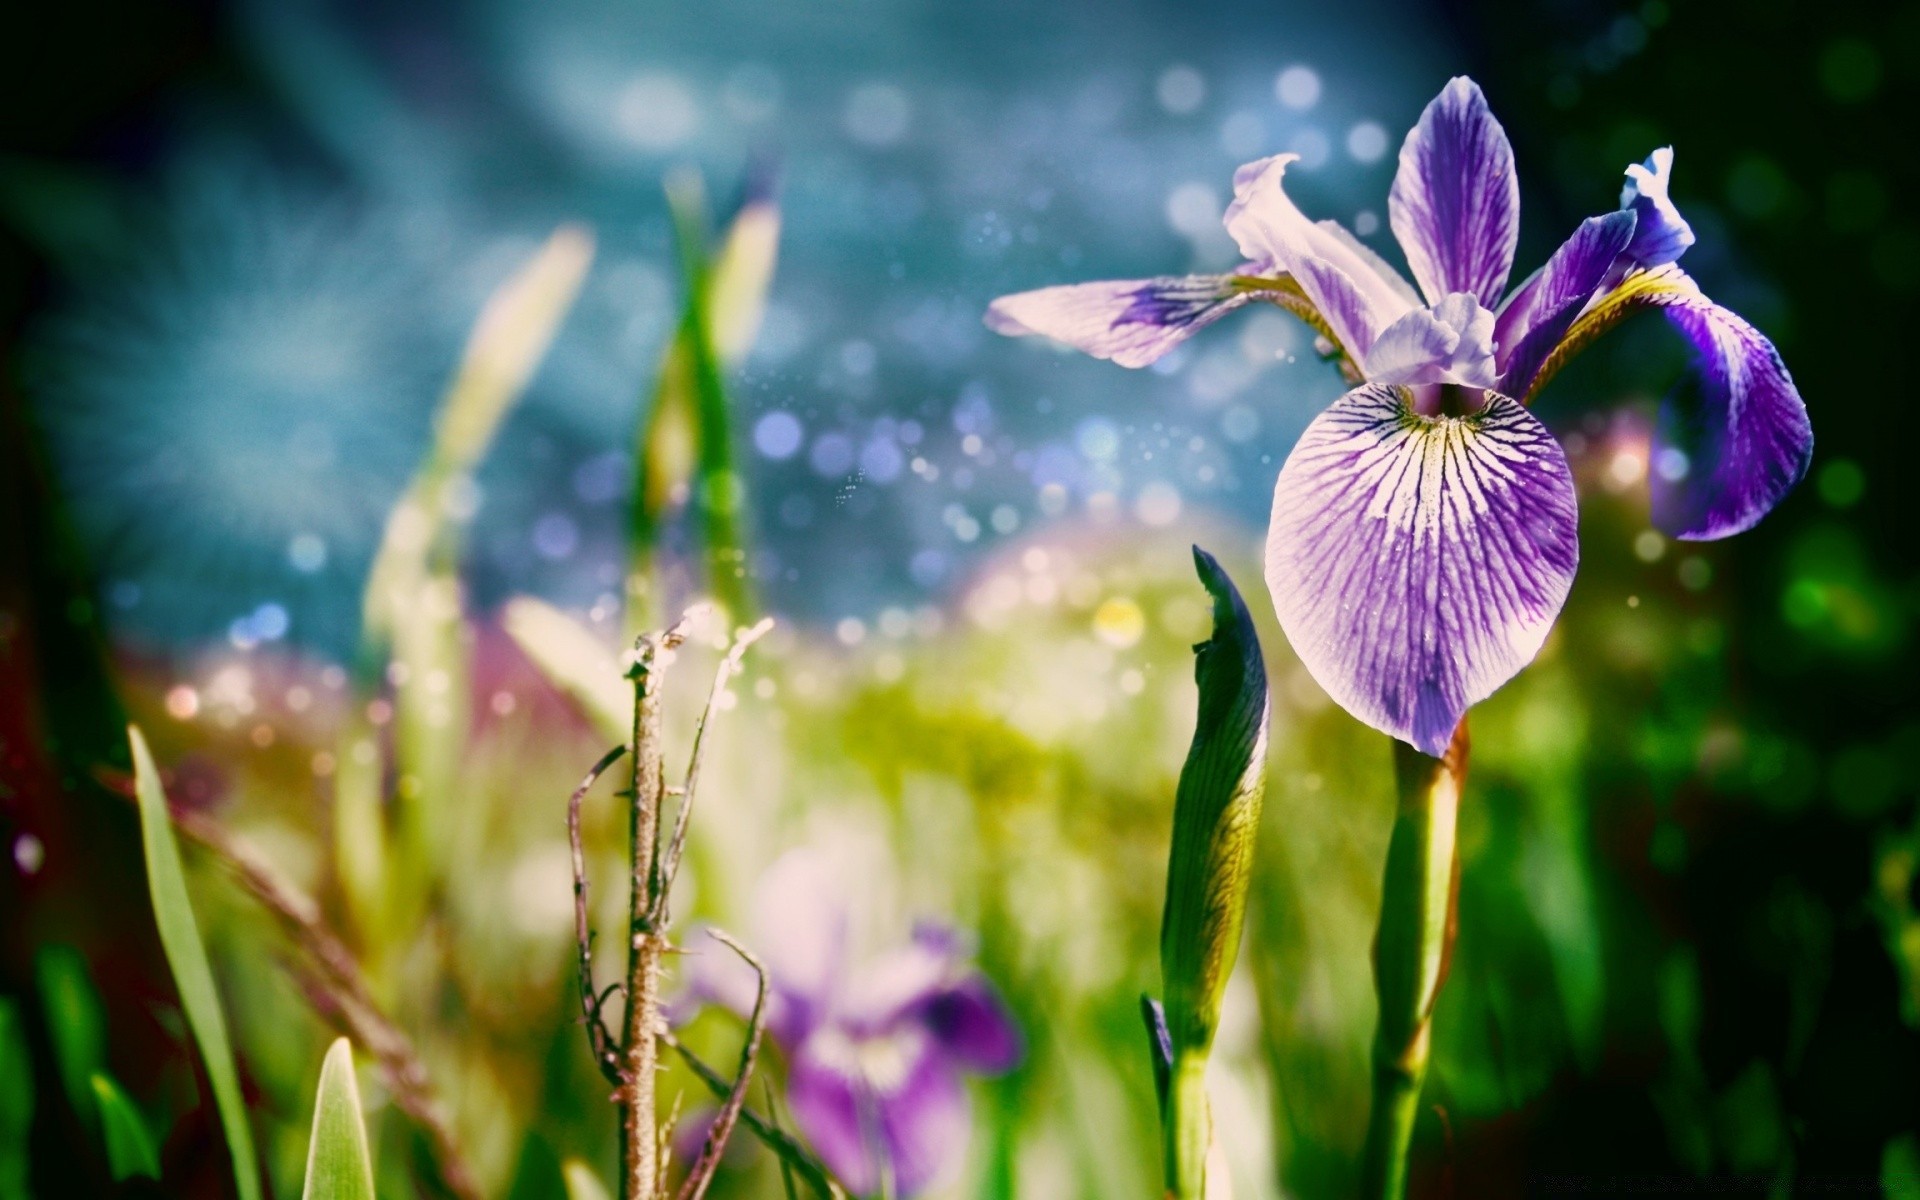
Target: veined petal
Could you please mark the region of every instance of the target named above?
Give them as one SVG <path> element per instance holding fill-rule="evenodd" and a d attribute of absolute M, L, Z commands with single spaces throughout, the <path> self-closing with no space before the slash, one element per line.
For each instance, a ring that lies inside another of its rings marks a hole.
<path fill-rule="evenodd" d="M 988 328 L 1008 336 L 1042 335 L 1126 367 L 1142 367 L 1152 363 L 1197 331 L 1258 296 L 1265 286 L 1278 286 L 1279 282 L 1245 274 L 1174 276 L 1056 286 L 1000 297 L 991 303 L 984 318 Z"/>
<path fill-rule="evenodd" d="M 1635 213 L 1639 221 L 1626 252 L 1633 261 L 1644 267 L 1654 267 L 1677 261 L 1695 241 L 1695 233 L 1669 197 L 1669 185 L 1674 157 L 1673 147 L 1656 148 L 1642 164 L 1630 164 L 1625 170 L 1627 181 L 1622 190 L 1621 208 Z"/>
<path fill-rule="evenodd" d="M 1654 524 L 1682 539 L 1707 540 L 1738 534 L 1755 524 L 1806 474 L 1814 442 L 1806 408 L 1777 350 L 1767 338 L 1738 315 L 1700 296 L 1697 300 L 1667 306 L 1667 317 L 1689 338 L 1696 352 L 1699 385 L 1695 394 L 1670 396 L 1663 405 L 1655 440 L 1651 479 Z"/>
<path fill-rule="evenodd" d="M 1235 173 L 1235 198 L 1225 214 L 1225 226 L 1248 258 L 1274 262 L 1292 276 L 1325 319 L 1335 340 L 1355 362 L 1364 358 L 1377 334 L 1414 305 L 1403 281 L 1397 281 L 1382 259 L 1351 238 L 1333 234 L 1301 213 L 1283 191 L 1284 171 L 1297 155 L 1283 154 L 1245 165 Z"/>
<path fill-rule="evenodd" d="M 1544 267 L 1514 292 L 1498 315 L 1495 336 L 1502 372 L 1499 390 L 1508 395 L 1525 397 L 1536 373 L 1607 276 L 1610 268 L 1632 239 L 1637 220 L 1634 212 L 1623 210 L 1586 220 L 1555 252 Z"/>
<path fill-rule="evenodd" d="M 1407 255 L 1413 274 L 1431 304 L 1454 292 L 1471 292 L 1489 309 L 1498 302 L 1512 267 L 1519 229 L 1519 190 L 1510 143 L 1476 83 L 1463 76 L 1452 79 L 1428 106 L 1404 142 L 1389 200 L 1390 225 Z"/>
<path fill-rule="evenodd" d="M 1279 474 L 1267 547 L 1266 576 L 1281 624 L 1297 654 L 1323 688 L 1355 717 L 1437 758 L 1467 709 L 1495 691 L 1534 657 L 1566 599 L 1578 560 L 1575 491 L 1566 459 L 1547 429 L 1515 400 L 1495 394 L 1480 412 L 1461 418 L 1418 416 L 1398 388 L 1371 384 L 1348 393 L 1311 423 Z"/>
<path fill-rule="evenodd" d="M 1583 311 L 1548 356 L 1530 387 L 1534 394 L 1575 354 L 1629 315 L 1644 308 L 1661 308 L 1694 346 L 1700 385 L 1688 394 L 1670 396 L 1664 404 L 1655 443 L 1651 475 L 1654 521 L 1673 536 L 1697 541 L 1729 536 L 1755 525 L 1804 475 L 1812 454 L 1812 431 L 1804 403 L 1773 343 L 1738 315 L 1712 302 L 1676 264 L 1636 272 Z"/>
<path fill-rule="evenodd" d="M 1364 377 L 1373 382 L 1404 385 L 1449 383 L 1492 389 L 1497 381 L 1493 338 L 1495 323 L 1493 314 L 1481 306 L 1471 293 L 1455 293 L 1431 308 L 1413 309 L 1381 333 L 1365 361 Z"/>

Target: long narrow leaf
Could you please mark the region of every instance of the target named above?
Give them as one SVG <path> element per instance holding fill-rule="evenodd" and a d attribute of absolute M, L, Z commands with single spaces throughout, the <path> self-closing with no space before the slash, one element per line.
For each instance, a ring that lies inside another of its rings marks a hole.
<path fill-rule="evenodd" d="M 599 638 L 565 613 L 541 600 L 518 596 L 504 608 L 503 627 L 552 684 L 566 695 L 608 741 L 624 742 L 629 736 L 634 703 L 632 687 L 624 682 L 617 658 Z"/>
<path fill-rule="evenodd" d="M 25 1196 L 29 1165 L 29 1141 L 35 1108 L 36 1091 L 31 1056 L 17 1006 L 9 999 L 0 996 L 0 1197 Z"/>
<path fill-rule="evenodd" d="M 185 876 L 158 772 L 144 738 L 137 726 L 129 726 L 128 735 L 133 761 L 150 895 L 161 940 L 189 1025 L 199 1049 L 231 1153 L 238 1195 L 244 1200 L 260 1200 L 259 1168 L 223 1011 L 186 886 Z"/>
<path fill-rule="evenodd" d="M 563 1167 L 563 1174 L 567 1200 L 609 1200 L 609 1193 L 599 1178 L 587 1164 L 578 1159 L 567 1159 Z"/>
<path fill-rule="evenodd" d="M 47 945 L 38 952 L 35 965 L 40 1002 L 61 1084 L 74 1113 L 89 1121 L 94 1110 L 90 1080 L 93 1073 L 104 1068 L 106 1025 L 100 997 L 84 957 L 76 948 L 65 945 Z"/>
<path fill-rule="evenodd" d="M 777 258 L 781 215 L 766 177 L 754 180 L 713 256 L 708 254 L 704 191 L 694 175 L 672 179 L 668 187 L 686 295 L 681 322 L 666 351 L 636 446 L 636 481 L 630 516 L 627 632 L 631 636 L 659 619 L 655 552 L 672 509 L 686 499 L 692 499 L 707 560 L 708 588 L 737 622 L 749 618 L 741 519 L 745 509 L 743 478 L 735 468 L 725 376 L 747 353 L 760 326 Z"/>
<path fill-rule="evenodd" d="M 116 1182 L 134 1177 L 160 1178 L 159 1162 L 152 1135 L 145 1118 L 112 1078 L 104 1073 L 95 1073 L 91 1078 L 91 1087 L 96 1099 L 111 1175 Z"/>
<path fill-rule="evenodd" d="M 349 1040 L 343 1037 L 336 1039 L 324 1059 L 317 1094 L 302 1200 L 375 1200 L 370 1152 Z"/>

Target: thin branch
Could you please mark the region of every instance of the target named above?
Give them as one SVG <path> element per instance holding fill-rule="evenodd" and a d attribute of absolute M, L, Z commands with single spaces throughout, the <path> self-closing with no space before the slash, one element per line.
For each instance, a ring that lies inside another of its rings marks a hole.
<path fill-rule="evenodd" d="M 822 1200 L 846 1200 L 846 1194 L 823 1165 L 793 1137 L 749 1107 L 741 1107 L 738 1120 L 785 1163 L 795 1171 Z M 723 1099 L 731 1095 L 733 1083 L 687 1048 L 670 1030 L 660 1033 L 661 1042 L 676 1053 L 687 1067 L 706 1084 L 715 1097 Z"/>
<path fill-rule="evenodd" d="M 592 971 L 588 887 L 581 828 L 581 806 L 584 797 L 604 772 L 626 753 L 627 746 L 613 747 L 596 762 L 569 798 L 567 819 L 573 874 L 577 963 L 582 1008 L 591 1050 L 602 1073 L 610 1084 L 619 1087 L 623 1084 L 617 1045 L 602 1016 L 603 995 L 595 987 Z"/>
<path fill-rule="evenodd" d="M 706 743 L 706 733 L 717 714 L 728 680 L 740 670 L 745 652 L 772 628 L 774 621 L 769 617 L 738 633 L 727 654 L 718 665 L 704 711 L 696 727 L 688 768 L 682 788 L 683 795 L 667 850 L 656 899 L 655 928 L 665 927 L 668 901 L 684 850 Z"/>
<path fill-rule="evenodd" d="M 730 935 L 718 929 L 709 929 L 709 935 L 733 951 L 756 972 L 757 988 L 734 1084 L 711 1126 L 703 1146 L 675 1200 L 703 1200 L 745 1104 L 766 1021 L 765 1009 L 769 994 L 769 976 L 763 964 Z"/>

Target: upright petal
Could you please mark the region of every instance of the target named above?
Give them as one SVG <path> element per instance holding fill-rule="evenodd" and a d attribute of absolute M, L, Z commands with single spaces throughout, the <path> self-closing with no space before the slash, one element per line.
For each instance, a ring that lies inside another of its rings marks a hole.
<path fill-rule="evenodd" d="M 1366 359 L 1364 374 L 1369 381 L 1390 384 L 1458 384 L 1486 389 L 1497 384 L 1493 336 L 1495 324 L 1494 316 L 1469 293 L 1455 293 L 1431 308 L 1418 308 L 1406 314 L 1382 332 Z"/>
<path fill-rule="evenodd" d="M 1524 400 L 1537 371 L 1605 280 L 1617 257 L 1628 245 L 1636 225 L 1636 214 L 1624 210 L 1588 219 L 1559 247 L 1543 268 L 1516 290 L 1499 313 L 1495 334 L 1502 374 L 1499 391 Z"/>
<path fill-rule="evenodd" d="M 1622 190 L 1621 209 L 1634 212 L 1639 221 L 1626 252 L 1635 263 L 1644 267 L 1654 267 L 1677 261 L 1695 241 L 1694 233 L 1669 196 L 1669 185 L 1674 157 L 1673 147 L 1656 148 L 1642 164 L 1630 164 L 1625 170 L 1627 181 Z"/>
<path fill-rule="evenodd" d="M 1296 653 L 1323 688 L 1356 718 L 1439 757 L 1464 713 L 1517 673 L 1537 652 L 1568 594 L 1578 560 L 1574 486 L 1565 457 L 1546 428 L 1516 401 L 1495 394 L 1479 413 L 1462 418 L 1417 416 L 1400 389 L 1371 384 L 1348 393 L 1310 424 L 1279 474 L 1267 548 L 1266 575 L 1280 621 Z"/>
<path fill-rule="evenodd" d="M 1465 76 L 1453 78 L 1428 106 L 1403 144 L 1389 202 L 1390 225 L 1406 253 L 1414 276 L 1431 304 L 1454 292 L 1470 292 L 1490 309 L 1498 302 L 1511 269 L 1519 230 L 1519 191 L 1511 147 L 1478 86 Z"/>
<path fill-rule="evenodd" d="M 1225 225 L 1247 257 L 1273 262 L 1292 276 L 1325 319 L 1334 338 L 1355 362 L 1364 358 L 1378 332 L 1413 306 L 1412 300 L 1381 259 L 1352 238 L 1335 234 L 1304 216 L 1283 191 L 1284 171 L 1298 155 L 1284 154 L 1244 165 L 1235 174 L 1235 198 L 1225 214 Z"/>
<path fill-rule="evenodd" d="M 1154 362 L 1191 335 L 1259 295 L 1265 285 L 1280 282 L 1252 274 L 1259 269 L 1251 265 L 1240 275 L 1189 275 L 1056 286 L 1001 297 L 990 304 L 984 320 L 990 329 L 1009 336 L 1042 335 L 1126 367 L 1142 367 Z"/>
<path fill-rule="evenodd" d="M 1651 476 L 1652 512 L 1655 524 L 1677 537 L 1693 540 L 1715 539 L 1742 532 L 1755 524 L 1806 474 L 1814 442 L 1807 410 L 1777 350 L 1767 338 L 1738 315 L 1700 295 L 1697 299 L 1667 306 L 1667 317 L 1693 343 L 1698 363 L 1698 387 L 1669 397 L 1662 407 L 1655 443 Z"/>

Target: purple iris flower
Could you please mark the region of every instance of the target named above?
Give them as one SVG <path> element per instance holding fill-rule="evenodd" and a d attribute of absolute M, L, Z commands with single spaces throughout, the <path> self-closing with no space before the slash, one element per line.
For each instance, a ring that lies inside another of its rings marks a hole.
<path fill-rule="evenodd" d="M 1020 1034 L 997 991 L 969 962 L 961 938 L 949 929 L 922 924 L 905 944 L 861 958 L 852 952 L 855 911 L 847 901 L 847 866 L 826 853 L 798 849 L 777 860 L 755 891 L 751 942 L 771 977 L 767 1030 L 784 1052 L 787 1065 L 787 1099 L 800 1132 L 834 1176 L 855 1195 L 913 1194 L 947 1178 L 963 1162 L 971 1131 L 971 1112 L 963 1081 L 967 1074 L 998 1075 L 1017 1065 L 1024 1051 Z M 688 956 L 689 992 L 680 1015 L 699 1003 L 717 1003 L 745 1017 L 753 1002 L 756 978 L 735 956 L 703 950 Z"/>
<path fill-rule="evenodd" d="M 1519 225 L 1519 191 L 1510 144 L 1476 84 L 1460 76 L 1432 100 L 1403 144 L 1389 202 L 1390 222 L 1419 290 L 1340 225 L 1304 217 L 1281 188 L 1290 154 L 1240 167 L 1225 224 L 1247 261 L 1231 273 L 1051 287 L 996 299 L 985 319 L 1001 333 L 1046 335 L 1125 366 L 1143 366 L 1230 310 L 1257 299 L 1279 304 L 1313 324 L 1362 382 L 1309 424 L 1278 477 L 1266 555 L 1266 577 L 1284 632 L 1315 679 L 1353 715 L 1429 754 L 1440 756 L 1463 715 L 1533 659 L 1567 597 L 1578 561 L 1574 481 L 1562 450 L 1525 404 L 1574 352 L 1639 307 L 1660 308 L 1695 349 L 1700 387 L 1667 400 L 1652 451 L 1652 516 L 1676 538 L 1715 539 L 1755 524 L 1806 472 L 1813 441 L 1805 407 L 1773 344 L 1743 319 L 1711 301 L 1675 263 L 1695 238 L 1668 195 L 1671 147 L 1629 167 L 1620 210 L 1585 220 L 1538 271 L 1507 293 Z"/>

